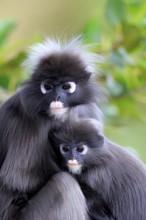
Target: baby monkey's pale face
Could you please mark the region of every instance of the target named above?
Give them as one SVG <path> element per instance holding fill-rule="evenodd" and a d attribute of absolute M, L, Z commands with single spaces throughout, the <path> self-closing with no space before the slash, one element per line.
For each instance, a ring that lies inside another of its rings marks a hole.
<path fill-rule="evenodd" d="M 60 151 L 62 155 L 66 162 L 66 166 L 68 167 L 69 171 L 70 172 L 74 174 L 80 174 L 82 171 L 84 159 L 84 156 L 87 154 L 88 150 L 88 146 L 84 144 L 80 143 L 81 144 L 61 144 L 60 147 Z"/>

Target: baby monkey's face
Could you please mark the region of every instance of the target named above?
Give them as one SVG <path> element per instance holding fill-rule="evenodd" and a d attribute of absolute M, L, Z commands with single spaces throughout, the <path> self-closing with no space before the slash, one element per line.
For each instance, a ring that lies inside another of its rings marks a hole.
<path fill-rule="evenodd" d="M 87 155 L 88 151 L 88 145 L 85 143 L 78 143 L 74 144 L 72 143 L 69 143 L 65 144 L 61 144 L 60 147 L 60 152 L 64 159 L 67 167 L 68 167 L 69 172 L 73 173 L 74 174 L 80 174 L 84 165 L 85 156 Z"/>
<path fill-rule="evenodd" d="M 66 167 L 69 171 L 70 172 L 74 174 L 80 174 L 87 169 L 94 167 L 101 162 L 104 152 L 106 152 L 104 149 L 104 138 L 103 134 L 101 134 L 99 129 L 98 128 L 98 121 L 97 121 L 93 119 L 80 119 L 82 120 L 74 121 L 70 121 L 62 123 L 61 126 L 55 128 L 49 136 L 50 142 L 53 147 L 57 157 L 59 166 L 62 168 Z"/>

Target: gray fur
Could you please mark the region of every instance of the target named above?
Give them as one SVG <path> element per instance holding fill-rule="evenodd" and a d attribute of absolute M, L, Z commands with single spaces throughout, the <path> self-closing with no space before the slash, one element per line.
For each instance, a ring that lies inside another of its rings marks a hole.
<path fill-rule="evenodd" d="M 102 133 L 104 129 L 103 119 L 103 115 L 101 111 L 98 107 L 96 103 L 90 103 L 90 105 L 86 104 L 79 105 L 75 107 L 69 108 L 65 114 L 63 115 L 61 115 L 63 116 L 59 119 L 63 122 L 70 120 L 72 120 L 74 118 L 75 121 L 79 121 L 81 118 L 90 119 L 88 118 L 92 119 L 96 119 L 96 123 L 98 123 L 99 127 L 98 125 L 98 130 L 102 131 L 100 132 Z"/>
<path fill-rule="evenodd" d="M 25 220 L 29 220 L 27 219 L 34 220 L 88 220 L 86 203 L 85 198 L 78 184 L 75 179 L 66 173 L 62 172 L 55 175 L 54 176 L 39 192 L 35 197 L 30 200 L 28 204 L 22 211 L 18 217 L 18 219 Z M 73 202 L 68 202 L 71 201 Z"/>

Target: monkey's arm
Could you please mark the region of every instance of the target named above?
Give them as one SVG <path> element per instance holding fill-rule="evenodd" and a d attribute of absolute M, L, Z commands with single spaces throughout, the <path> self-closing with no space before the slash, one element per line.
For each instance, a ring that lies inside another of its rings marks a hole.
<path fill-rule="evenodd" d="M 5 191 L 5 189 L 1 187 L 0 190 L 0 220 L 15 220 L 17 215 L 22 207 L 23 207 L 27 204 L 28 200 L 27 195 L 25 194 L 21 194 L 17 192 L 17 193 L 10 191 L 9 192 L 7 188 Z"/>
<path fill-rule="evenodd" d="M 39 139 L 43 144 L 43 146 L 46 146 L 39 136 L 39 135 L 34 136 L 33 132 L 38 129 L 34 124 L 30 128 L 30 121 L 28 118 L 24 118 L 24 115 L 21 110 L 21 105 L 20 100 L 18 95 L 15 95 L 6 102 L 0 109 L 0 220 L 11 220 L 14 215 L 15 215 L 22 204 L 26 202 L 21 200 L 23 200 L 21 196 L 23 192 L 27 192 L 32 189 L 35 190 L 40 183 L 40 178 L 42 182 L 44 178 L 39 175 L 44 173 L 40 171 L 40 167 L 45 167 L 43 165 L 41 166 L 41 156 L 46 154 L 46 159 L 42 160 L 44 164 L 48 156 L 46 151 L 44 154 L 45 149 L 42 147 L 42 155 L 38 152 Z M 35 173 L 32 173 L 32 169 L 33 171 L 35 166 L 36 170 Z M 47 138 L 47 132 L 46 134 L 46 140 Z M 41 128 L 41 124 L 39 123 L 39 124 Z M 49 164 L 46 166 L 49 167 Z M 38 155 L 40 159 L 39 161 Z"/>
<path fill-rule="evenodd" d="M 19 114 L 19 110 L 17 111 L 18 110 L 14 108 L 14 103 L 16 99 L 18 102 L 18 95 L 14 95 L 16 96 L 13 96 L 4 103 L 0 108 L 0 168 L 1 168 L 5 159 L 6 155 L 8 151 L 9 145 L 9 141 L 11 137 L 13 141 L 13 134 L 15 131 L 17 127 L 17 121 L 16 119 Z M 16 121 L 16 125 L 15 123 Z"/>
<path fill-rule="evenodd" d="M 17 161 L 14 156 L 15 155 L 17 143 L 15 139 L 19 132 L 17 134 L 18 128 L 17 130 L 18 126 L 21 130 L 21 122 L 19 127 L 19 121 L 17 117 L 18 112 L 16 111 L 15 113 L 12 102 L 14 101 L 14 97 L 11 97 L 0 109 L 0 161 L 0 219 L 3 220 L 11 220 L 13 216 L 17 213 L 19 209 L 22 204 L 22 199 L 20 205 L 20 199 L 18 199 L 19 195 L 18 191 L 15 191 L 13 186 L 12 179 L 16 177 L 15 176 L 13 172 L 12 173 L 14 167 L 13 162 L 17 164 Z M 19 182 L 18 178 L 16 182 Z M 12 145 L 13 147 L 13 152 L 12 149 Z M 17 203 L 15 206 L 15 202 Z"/>
<path fill-rule="evenodd" d="M 109 207 L 107 203 L 104 200 L 99 193 L 95 191 L 88 186 L 84 184 L 81 184 L 81 188 L 83 192 L 86 199 L 89 215 L 91 219 L 92 220 L 115 220 L 115 218 L 113 216 L 112 212 Z"/>
<path fill-rule="evenodd" d="M 33 197 L 25 207 L 19 214 L 17 220 L 46 220 L 47 218 L 50 220 L 89 220 L 89 217 L 87 216 L 87 212 L 85 199 L 83 194 L 76 180 L 67 173 L 63 172 L 60 172 L 52 177 L 46 185 Z"/>

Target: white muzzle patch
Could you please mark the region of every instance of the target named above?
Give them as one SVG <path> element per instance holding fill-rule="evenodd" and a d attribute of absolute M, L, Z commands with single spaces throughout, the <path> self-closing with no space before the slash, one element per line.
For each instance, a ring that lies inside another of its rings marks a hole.
<path fill-rule="evenodd" d="M 82 169 L 82 165 L 78 163 L 79 162 L 75 159 L 71 160 L 68 160 L 68 164 L 67 165 L 70 173 L 74 174 L 78 174 L 79 175 L 81 173 Z"/>
<path fill-rule="evenodd" d="M 67 108 L 64 108 L 64 104 L 62 102 L 58 101 L 54 101 L 52 102 L 51 102 L 50 106 L 50 110 L 51 114 L 56 116 L 59 117 L 67 111 Z"/>

